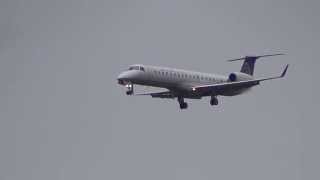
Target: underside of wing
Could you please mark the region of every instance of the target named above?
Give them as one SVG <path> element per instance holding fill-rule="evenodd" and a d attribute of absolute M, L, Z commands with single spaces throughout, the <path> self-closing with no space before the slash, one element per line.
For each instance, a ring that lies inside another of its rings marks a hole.
<path fill-rule="evenodd" d="M 171 99 L 175 98 L 175 95 L 170 91 L 164 91 L 162 92 L 153 92 L 147 93 L 135 94 L 136 96 L 140 96 L 149 95 L 154 98 L 167 98 Z"/>
<path fill-rule="evenodd" d="M 259 84 L 262 81 L 270 80 L 274 79 L 283 78 L 285 75 L 287 71 L 288 67 L 288 65 L 287 65 L 280 76 L 271 77 L 267 78 L 257 79 L 244 81 L 230 82 L 223 83 L 217 84 L 208 85 L 200 86 L 193 87 L 192 90 L 195 92 L 209 93 L 222 94 L 225 92 L 232 91 L 236 91 L 252 87 Z"/>
<path fill-rule="evenodd" d="M 233 91 L 239 90 L 252 87 L 253 86 L 258 85 L 260 81 L 258 80 L 252 80 L 248 81 L 230 82 L 226 83 L 216 84 L 202 86 L 198 86 L 193 88 L 193 91 L 196 91 L 204 93 L 211 93 L 222 95 L 224 92 Z"/>

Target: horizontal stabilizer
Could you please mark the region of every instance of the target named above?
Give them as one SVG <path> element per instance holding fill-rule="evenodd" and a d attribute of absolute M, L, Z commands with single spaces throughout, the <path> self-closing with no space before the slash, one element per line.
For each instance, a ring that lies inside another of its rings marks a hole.
<path fill-rule="evenodd" d="M 256 60 L 260 58 L 265 57 L 276 56 L 283 55 L 285 54 L 281 54 L 280 53 L 276 54 L 273 54 L 257 56 L 246 56 L 241 58 L 235 59 L 226 60 L 229 61 L 229 62 L 242 60 L 244 61 L 241 68 L 240 72 L 253 76 L 254 72 L 255 64 Z"/>
<path fill-rule="evenodd" d="M 262 57 L 268 57 L 273 56 L 286 55 L 281 53 L 280 53 L 278 54 L 271 54 L 267 55 L 255 56 L 247 56 L 235 59 L 230 59 L 226 61 L 230 62 L 242 60 L 256 60 Z"/>

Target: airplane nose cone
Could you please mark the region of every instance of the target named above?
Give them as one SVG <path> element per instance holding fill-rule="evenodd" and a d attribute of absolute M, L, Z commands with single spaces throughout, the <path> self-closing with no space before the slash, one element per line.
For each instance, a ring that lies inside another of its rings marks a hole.
<path fill-rule="evenodd" d="M 128 72 L 124 72 L 120 74 L 117 78 L 119 80 L 124 80 L 129 78 L 129 76 Z"/>
<path fill-rule="evenodd" d="M 131 81 L 133 79 L 137 78 L 138 74 L 138 72 L 132 71 L 124 71 L 126 72 L 122 72 L 117 78 L 117 79 L 119 83 L 120 84 L 124 84 L 125 81 Z"/>

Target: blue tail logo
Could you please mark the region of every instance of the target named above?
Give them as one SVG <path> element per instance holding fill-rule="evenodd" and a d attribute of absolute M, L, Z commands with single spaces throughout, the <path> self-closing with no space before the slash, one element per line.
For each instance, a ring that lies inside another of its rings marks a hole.
<path fill-rule="evenodd" d="M 240 72 L 251 75 L 252 76 L 254 72 L 255 63 L 258 58 L 256 57 L 250 56 L 246 56 L 243 64 L 241 68 Z"/>

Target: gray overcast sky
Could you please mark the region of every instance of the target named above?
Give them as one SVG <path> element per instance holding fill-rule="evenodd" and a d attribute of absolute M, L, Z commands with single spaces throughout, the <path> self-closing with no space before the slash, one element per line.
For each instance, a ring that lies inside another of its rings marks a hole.
<path fill-rule="evenodd" d="M 109 179 L 164 180 L 207 180 L 211 179 L 228 180 L 233 179 L 248 180 L 304 180 L 320 179 L 319 110 L 319 77 L 320 27 L 320 0 L 244 0 L 240 1 L 174 0 L 1 0 L 0 5 L 0 146 L 0 180 L 6 180 Z M 291 64 L 286 78 L 264 83 L 247 94 L 231 98 L 221 97 L 219 107 L 212 108 L 207 99 L 191 102 L 189 110 L 181 112 L 176 101 L 153 99 L 146 97 L 127 97 L 123 88 L 116 84 L 116 76 L 130 64 L 138 63 L 167 66 L 224 74 L 239 70 L 242 63 L 228 63 L 224 60 L 241 56 L 281 52 L 289 55 L 276 57 L 257 62 L 256 77 L 279 74 L 286 63 Z"/>

